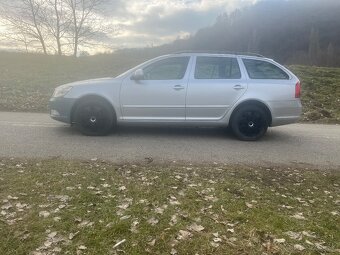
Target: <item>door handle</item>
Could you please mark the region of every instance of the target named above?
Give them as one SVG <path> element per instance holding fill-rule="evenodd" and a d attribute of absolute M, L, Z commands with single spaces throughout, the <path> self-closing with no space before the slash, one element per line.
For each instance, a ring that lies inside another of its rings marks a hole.
<path fill-rule="evenodd" d="M 175 85 L 174 88 L 174 90 L 178 90 L 176 91 L 181 90 L 185 89 L 185 87 L 181 85 Z"/>
<path fill-rule="evenodd" d="M 235 85 L 233 88 L 236 90 L 241 90 L 245 88 L 244 86 L 240 85 Z"/>

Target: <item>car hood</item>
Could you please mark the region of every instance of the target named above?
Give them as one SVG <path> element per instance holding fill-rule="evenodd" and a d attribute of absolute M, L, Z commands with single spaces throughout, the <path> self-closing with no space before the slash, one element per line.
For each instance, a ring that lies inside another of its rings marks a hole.
<path fill-rule="evenodd" d="M 119 81 L 119 79 L 110 77 L 106 78 L 90 79 L 88 80 L 78 81 L 62 85 L 63 86 L 70 86 L 75 87 L 89 85 L 97 85 L 111 83 L 118 81 Z"/>

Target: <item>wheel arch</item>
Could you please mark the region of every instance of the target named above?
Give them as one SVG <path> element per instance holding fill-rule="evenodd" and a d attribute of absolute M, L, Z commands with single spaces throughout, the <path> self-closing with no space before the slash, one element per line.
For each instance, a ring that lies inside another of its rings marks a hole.
<path fill-rule="evenodd" d="M 243 106 L 255 105 L 262 108 L 265 112 L 268 119 L 269 126 L 273 125 L 272 124 L 272 114 L 270 108 L 264 102 L 254 99 L 251 99 L 244 101 L 237 105 L 233 110 L 230 116 L 229 121 L 229 125 L 230 125 L 233 118 L 235 114 L 240 108 L 245 107 Z"/>
<path fill-rule="evenodd" d="M 113 105 L 108 99 L 103 96 L 95 94 L 88 94 L 86 95 L 85 95 L 76 100 L 76 101 L 72 107 L 71 112 L 70 119 L 72 125 L 74 122 L 74 115 L 75 111 L 80 103 L 85 101 L 96 100 L 103 102 L 104 102 L 109 105 L 112 111 L 115 121 L 117 121 L 117 113 Z"/>

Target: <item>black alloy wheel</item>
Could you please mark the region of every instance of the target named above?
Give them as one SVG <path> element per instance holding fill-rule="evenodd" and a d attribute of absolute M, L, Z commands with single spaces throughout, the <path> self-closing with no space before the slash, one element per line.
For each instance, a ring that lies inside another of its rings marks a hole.
<path fill-rule="evenodd" d="M 81 102 L 77 105 L 74 115 L 74 120 L 76 128 L 83 134 L 89 136 L 101 136 L 108 135 L 112 129 L 115 123 L 115 116 L 113 112 L 111 107 L 106 103 L 101 101 L 93 100 Z"/>
<path fill-rule="evenodd" d="M 260 107 L 256 105 L 250 105 L 239 108 L 233 116 L 231 122 L 231 127 L 233 132 L 238 139 L 245 141 L 254 141 L 258 140 L 266 134 L 269 125 L 268 123 L 268 119 L 264 110 Z"/>

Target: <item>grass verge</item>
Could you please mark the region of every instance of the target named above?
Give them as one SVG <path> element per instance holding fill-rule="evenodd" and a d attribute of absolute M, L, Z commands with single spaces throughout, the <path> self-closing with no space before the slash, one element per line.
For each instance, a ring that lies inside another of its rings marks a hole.
<path fill-rule="evenodd" d="M 149 165 L 118 165 L 97 161 L 84 162 L 53 159 L 42 161 L 30 161 L 3 159 L 0 162 L 0 246 L 1 254 L 180 254 L 329 254 L 339 252 L 340 236 L 339 216 L 340 192 L 340 175 L 338 171 L 280 167 L 261 168 L 257 167 L 215 165 L 211 166 Z"/>

